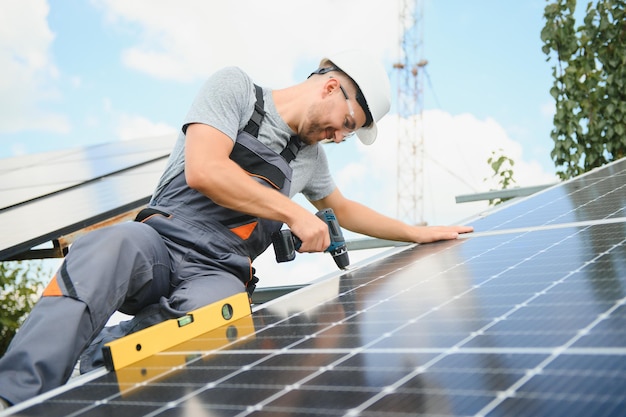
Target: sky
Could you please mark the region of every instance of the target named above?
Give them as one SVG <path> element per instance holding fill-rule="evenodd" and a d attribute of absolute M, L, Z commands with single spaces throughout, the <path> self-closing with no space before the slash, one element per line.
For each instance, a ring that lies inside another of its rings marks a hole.
<path fill-rule="evenodd" d="M 280 89 L 305 79 L 325 54 L 350 48 L 365 48 L 384 62 L 392 82 L 393 110 L 380 122 L 377 142 L 369 147 L 356 141 L 325 145 L 335 179 L 343 194 L 390 216 L 396 216 L 397 143 L 401 121 L 395 109 L 399 71 L 392 68 L 400 55 L 400 32 L 399 3 L 391 0 L 257 0 L 221 1 L 199 0 L 93 0 L 83 1 L 3 0 L 0 16 L 0 160 L 14 156 L 166 134 L 175 135 L 199 87 L 210 74 L 223 66 L 236 65 L 246 70 L 260 85 Z M 546 0 L 503 1 L 499 0 L 415 0 L 419 7 L 420 56 L 428 61 L 423 77 L 422 107 L 416 123 L 423 128 L 424 157 L 415 162 L 424 174 L 424 187 L 417 191 L 423 202 L 419 218 L 429 224 L 457 224 L 487 209 L 487 202 L 455 204 L 454 196 L 498 188 L 486 159 L 496 150 L 514 160 L 514 177 L 519 187 L 557 182 L 550 156 L 554 102 L 548 91 L 552 84 L 551 64 L 542 52 L 540 36 Z M 276 274 L 298 277 L 312 274 L 309 261 Z M 274 259 L 265 255 L 258 261 L 268 268 Z M 328 256 L 325 268 L 335 268 Z"/>

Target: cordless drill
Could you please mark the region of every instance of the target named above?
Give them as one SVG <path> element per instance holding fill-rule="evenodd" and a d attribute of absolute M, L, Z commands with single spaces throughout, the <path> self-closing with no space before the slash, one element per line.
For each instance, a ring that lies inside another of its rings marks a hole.
<path fill-rule="evenodd" d="M 331 244 L 325 251 L 331 254 L 338 268 L 342 269 L 346 269 L 349 264 L 349 258 L 345 241 L 338 222 L 332 208 L 321 210 L 315 214 L 328 225 Z M 301 245 L 302 241 L 288 229 L 283 229 L 272 234 L 272 239 L 277 263 L 295 260 L 295 254 Z"/>

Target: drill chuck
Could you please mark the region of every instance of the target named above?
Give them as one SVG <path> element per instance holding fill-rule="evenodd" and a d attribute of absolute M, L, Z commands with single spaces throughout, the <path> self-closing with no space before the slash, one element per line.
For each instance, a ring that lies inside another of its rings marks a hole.
<path fill-rule="evenodd" d="M 333 251 L 328 251 L 332 256 L 336 264 L 339 269 L 346 269 L 350 264 L 348 252 L 345 244 Z"/>

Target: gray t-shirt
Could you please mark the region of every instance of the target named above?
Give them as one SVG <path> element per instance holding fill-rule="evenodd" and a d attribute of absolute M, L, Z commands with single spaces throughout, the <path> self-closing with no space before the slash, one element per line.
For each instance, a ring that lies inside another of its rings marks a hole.
<path fill-rule="evenodd" d="M 250 77 L 237 67 L 227 67 L 217 72 L 208 79 L 196 97 L 185 119 L 184 123 L 165 170 L 157 186 L 154 197 L 176 176 L 184 170 L 184 156 L 185 134 L 188 124 L 201 123 L 209 125 L 219 130 L 235 141 L 238 133 L 248 122 L 253 112 L 256 99 L 254 85 Z M 336 187 L 329 171 L 327 158 L 320 144 L 303 146 L 291 164 L 293 172 L 290 197 L 292 197 L 301 191 L 308 200 L 316 201 L 329 195 Z M 258 140 L 279 154 L 294 133 L 279 115 L 273 101 L 271 90 L 264 89 L 264 108 L 266 113 L 259 131 Z"/>

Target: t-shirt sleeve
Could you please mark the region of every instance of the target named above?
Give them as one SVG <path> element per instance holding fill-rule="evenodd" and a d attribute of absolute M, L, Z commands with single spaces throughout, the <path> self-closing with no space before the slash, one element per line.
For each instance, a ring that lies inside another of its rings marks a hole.
<path fill-rule="evenodd" d="M 252 93 L 254 89 L 253 82 L 241 69 L 234 67 L 228 67 L 214 73 L 204 84 L 195 98 L 184 120 L 182 130 L 184 134 L 189 124 L 200 123 L 214 127 L 235 141 L 238 132 L 251 115 L 254 104 L 254 97 Z"/>

